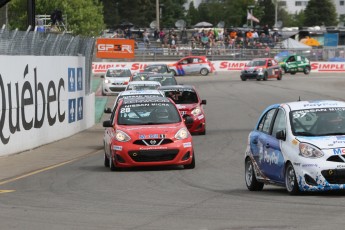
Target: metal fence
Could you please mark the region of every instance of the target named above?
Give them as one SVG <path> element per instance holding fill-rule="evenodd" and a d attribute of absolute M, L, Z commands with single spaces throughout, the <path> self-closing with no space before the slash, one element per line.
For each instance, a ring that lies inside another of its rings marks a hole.
<path fill-rule="evenodd" d="M 287 52 L 290 54 L 298 54 L 302 55 L 306 57 L 312 61 L 329 61 L 334 58 L 345 59 L 345 47 L 328 48 L 324 48 L 310 49 L 277 49 L 273 48 L 265 49 L 221 49 L 217 48 L 209 49 L 196 49 L 186 48 L 180 49 L 158 48 L 153 48 L 135 49 L 135 61 L 160 61 L 177 60 L 183 57 L 193 55 L 200 55 L 207 56 L 210 60 L 214 61 L 221 60 L 250 60 L 254 58 L 261 57 L 269 57 L 273 58 Z"/>
<path fill-rule="evenodd" d="M 91 78 L 92 72 L 91 68 L 95 43 L 95 39 L 77 36 L 74 36 L 70 34 L 47 33 L 27 30 L 28 31 L 8 30 L 3 27 L 0 31 L 0 55 L 23 55 L 46 56 L 85 56 L 85 90 L 88 95 L 91 91 Z"/>

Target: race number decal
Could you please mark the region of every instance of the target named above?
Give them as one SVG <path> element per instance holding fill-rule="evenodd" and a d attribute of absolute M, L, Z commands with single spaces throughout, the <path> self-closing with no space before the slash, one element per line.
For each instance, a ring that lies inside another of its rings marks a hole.
<path fill-rule="evenodd" d="M 120 113 L 129 113 L 130 112 L 130 108 L 121 108 Z"/>

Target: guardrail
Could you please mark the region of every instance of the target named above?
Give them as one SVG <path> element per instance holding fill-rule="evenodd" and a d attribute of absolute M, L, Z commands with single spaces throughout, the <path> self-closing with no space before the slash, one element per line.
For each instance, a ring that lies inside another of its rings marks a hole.
<path fill-rule="evenodd" d="M 0 31 L 0 55 L 23 55 L 46 56 L 85 56 L 85 91 L 88 95 L 91 91 L 91 70 L 95 39 L 86 37 L 76 36 L 64 33 L 49 33 L 34 31 L 30 31 L 29 27 L 27 31 L 9 30 L 3 27 Z"/>

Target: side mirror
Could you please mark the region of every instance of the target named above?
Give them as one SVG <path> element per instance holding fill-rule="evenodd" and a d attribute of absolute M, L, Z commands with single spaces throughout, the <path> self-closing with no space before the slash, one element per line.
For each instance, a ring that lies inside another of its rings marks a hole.
<path fill-rule="evenodd" d="M 104 111 L 104 113 L 112 113 L 111 109 L 109 108 L 105 108 Z"/>
<path fill-rule="evenodd" d="M 286 139 L 286 134 L 285 130 L 280 130 L 282 131 L 278 131 L 276 134 L 276 138 L 279 140 L 281 140 L 285 141 Z"/>
<path fill-rule="evenodd" d="M 103 121 L 103 127 L 108 128 L 108 127 L 112 127 L 112 123 L 111 120 L 105 120 L 107 121 Z"/>
<path fill-rule="evenodd" d="M 193 124 L 194 120 L 191 116 L 187 115 L 185 115 L 183 116 L 184 120 L 184 121 L 186 125 Z"/>
<path fill-rule="evenodd" d="M 206 105 L 207 101 L 206 100 L 202 100 L 201 103 L 201 104 Z"/>

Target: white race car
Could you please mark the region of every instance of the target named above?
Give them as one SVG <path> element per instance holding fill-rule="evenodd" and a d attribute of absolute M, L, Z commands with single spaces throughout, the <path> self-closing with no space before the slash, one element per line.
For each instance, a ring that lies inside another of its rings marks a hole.
<path fill-rule="evenodd" d="M 258 191 L 263 189 L 264 184 L 272 184 L 285 186 L 288 192 L 293 195 L 305 191 L 315 191 L 338 190 L 345 189 L 345 102 L 329 100 L 323 100 L 319 101 L 302 101 L 271 105 L 262 113 L 254 130 L 249 134 L 247 147 L 245 154 L 245 181 L 248 189 L 252 191 Z"/>

